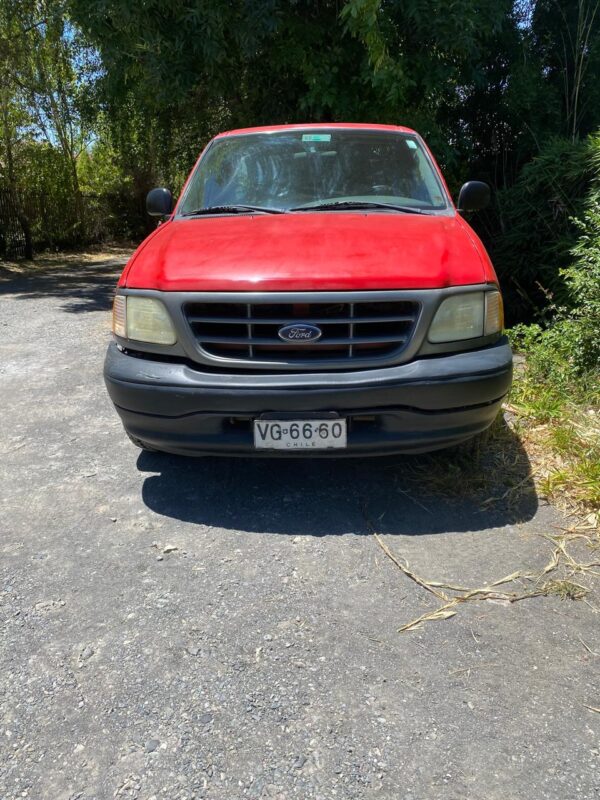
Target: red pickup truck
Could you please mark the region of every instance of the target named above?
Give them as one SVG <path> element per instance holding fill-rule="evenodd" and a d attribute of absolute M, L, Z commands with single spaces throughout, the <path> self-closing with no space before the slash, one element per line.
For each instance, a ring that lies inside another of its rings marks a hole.
<path fill-rule="evenodd" d="M 203 151 L 175 206 L 170 191 L 157 188 L 148 194 L 147 212 L 165 220 L 135 251 L 119 280 L 113 311 L 114 341 L 109 345 L 104 372 L 108 391 L 131 439 L 142 448 L 186 455 L 371 455 L 434 450 L 466 440 L 491 424 L 512 381 L 512 353 L 503 332 L 502 300 L 495 273 L 485 248 L 461 214 L 482 208 L 490 198 L 488 185 L 471 180 L 462 187 L 456 209 L 435 160 L 420 136 L 408 128 L 387 125 L 313 124 L 276 126 L 230 131 L 216 136 Z"/>

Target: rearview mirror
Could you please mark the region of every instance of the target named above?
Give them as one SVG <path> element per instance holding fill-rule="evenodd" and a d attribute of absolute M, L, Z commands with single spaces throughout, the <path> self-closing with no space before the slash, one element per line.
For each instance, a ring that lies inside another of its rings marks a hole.
<path fill-rule="evenodd" d="M 149 215 L 155 217 L 163 217 L 168 216 L 172 213 L 173 207 L 173 195 L 167 188 L 155 188 L 148 193 L 146 200 L 146 210 Z"/>
<path fill-rule="evenodd" d="M 480 181 L 469 181 L 464 184 L 460 191 L 458 199 L 458 212 L 478 211 L 487 207 L 490 201 L 491 193 L 489 185 Z"/>

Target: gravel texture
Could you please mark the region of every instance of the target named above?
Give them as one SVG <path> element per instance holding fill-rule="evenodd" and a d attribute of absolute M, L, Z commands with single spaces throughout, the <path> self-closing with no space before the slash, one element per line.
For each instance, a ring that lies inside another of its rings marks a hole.
<path fill-rule="evenodd" d="M 558 513 L 530 495 L 517 506 L 499 504 L 491 511 L 418 492 L 403 479 L 411 459 L 342 461 L 190 460 L 138 452 L 126 438 L 106 395 L 101 374 L 108 334 L 110 298 L 120 262 L 115 256 L 37 270 L 36 275 L 0 273 L 0 798 L 45 800 L 237 798 L 435 800 L 596 799 L 600 798 L 600 715 L 585 706 L 600 707 L 600 641 L 597 592 L 589 604 L 542 598 L 507 606 L 489 602 L 464 606 L 456 617 L 399 635 L 397 627 L 436 606 L 436 600 L 401 574 L 369 534 L 363 508 L 381 531 L 387 544 L 422 576 L 476 586 L 521 568 L 537 568 L 548 560 L 549 545 L 540 535 L 563 523 Z"/>

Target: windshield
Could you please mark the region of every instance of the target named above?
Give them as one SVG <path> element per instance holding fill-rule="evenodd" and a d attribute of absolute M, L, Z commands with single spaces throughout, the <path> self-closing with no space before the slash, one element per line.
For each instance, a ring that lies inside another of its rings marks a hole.
<path fill-rule="evenodd" d="M 329 210 L 335 210 L 337 202 L 340 210 L 363 202 L 365 211 L 391 211 L 390 206 L 401 206 L 406 211 L 443 211 L 448 209 L 447 198 L 435 169 L 417 137 L 404 133 L 370 130 L 330 129 L 313 129 L 228 136 L 214 140 L 198 164 L 178 209 L 178 215 L 193 215 L 214 207 L 216 213 L 228 213 L 235 206 L 247 206 L 237 211 L 252 213 L 251 207 L 266 209 L 295 210 L 329 204 Z"/>

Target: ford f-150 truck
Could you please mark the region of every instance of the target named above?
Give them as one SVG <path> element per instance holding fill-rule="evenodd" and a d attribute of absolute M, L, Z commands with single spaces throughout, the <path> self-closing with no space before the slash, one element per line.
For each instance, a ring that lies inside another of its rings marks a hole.
<path fill-rule="evenodd" d="M 230 131 L 214 137 L 201 155 L 175 205 L 168 189 L 154 189 L 147 197 L 147 212 L 164 220 L 132 255 L 118 283 L 113 312 L 114 341 L 109 345 L 104 374 L 109 394 L 131 439 L 142 448 L 186 455 L 372 455 L 425 451 L 457 444 L 485 430 L 494 419 L 512 380 L 512 353 L 503 332 L 502 300 L 495 272 L 482 243 L 462 215 L 483 207 L 490 197 L 487 185 L 473 180 L 463 185 L 456 208 L 433 156 L 417 132 L 398 126 L 354 124 L 279 125 Z"/>

